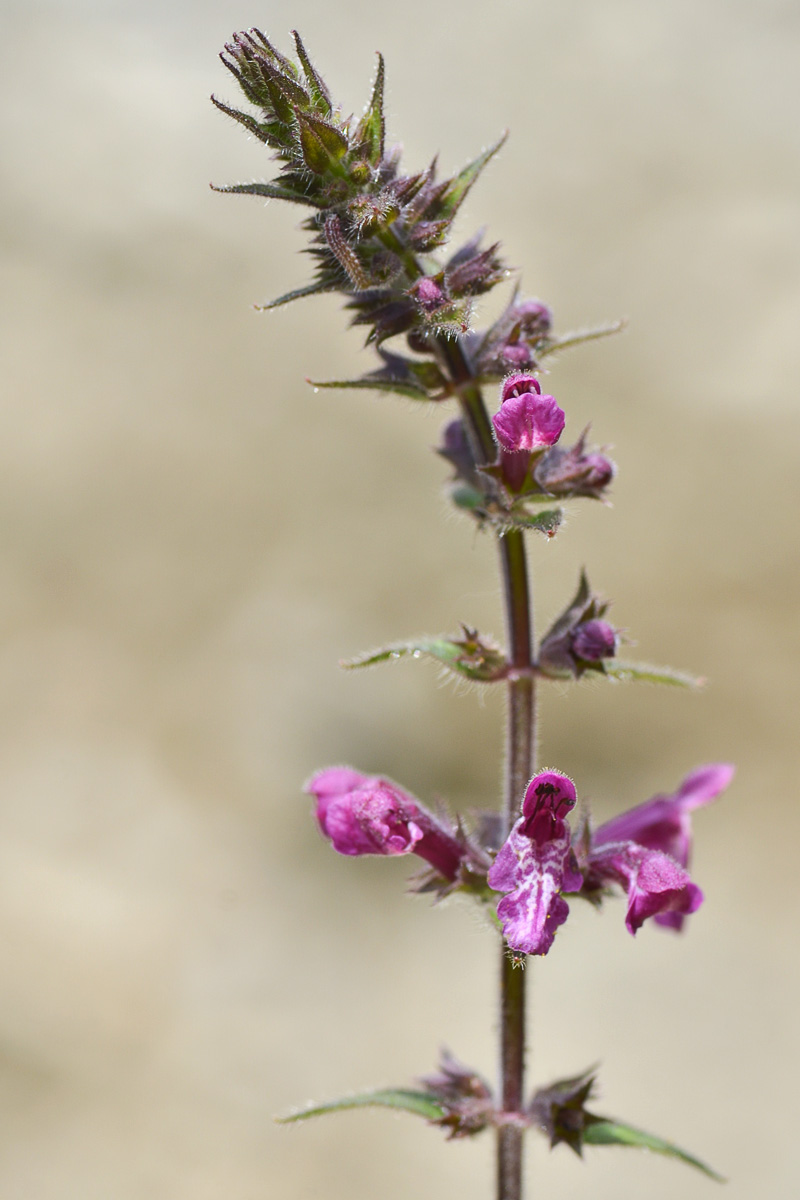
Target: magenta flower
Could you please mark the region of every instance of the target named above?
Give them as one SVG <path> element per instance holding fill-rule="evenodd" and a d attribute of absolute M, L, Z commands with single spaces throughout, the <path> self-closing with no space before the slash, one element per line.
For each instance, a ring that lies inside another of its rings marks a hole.
<path fill-rule="evenodd" d="M 576 891 L 582 886 L 582 877 L 577 870 L 570 844 L 570 832 L 564 818 L 576 803 L 575 787 L 567 777 L 555 772 L 545 771 L 534 777 L 526 790 L 521 817 L 500 849 L 488 875 L 488 884 L 496 891 L 506 893 L 497 908 L 506 940 L 512 949 L 525 954 L 546 955 L 552 944 L 556 930 L 566 919 L 570 909 L 561 895 L 561 890 Z"/>
<path fill-rule="evenodd" d="M 673 795 L 655 797 L 605 823 L 592 836 L 584 867 L 584 891 L 590 894 L 599 891 L 610 882 L 620 884 L 628 893 L 627 927 L 633 935 L 646 919 L 652 916 L 660 925 L 680 930 L 686 915 L 697 910 L 704 896 L 687 874 L 691 848 L 691 812 L 715 799 L 730 783 L 735 769 L 729 764 L 714 764 L 699 768 L 689 774 Z"/>
<path fill-rule="evenodd" d="M 512 491 L 519 491 L 526 478 L 534 453 L 538 454 L 558 441 L 565 425 L 565 415 L 552 396 L 543 394 L 538 380 L 532 375 L 524 373 L 510 376 L 503 384 L 500 409 L 493 418 L 493 424 L 501 450 L 500 459 L 504 480 Z"/>
<path fill-rule="evenodd" d="M 454 882 L 465 854 L 464 846 L 418 802 L 392 782 L 378 777 L 368 777 L 348 767 L 335 767 L 323 770 L 314 775 L 304 789 L 316 798 L 316 816 L 321 830 L 340 854 L 358 856 L 367 854 L 390 856 L 413 853 L 425 859 L 446 879 Z"/>
<path fill-rule="evenodd" d="M 560 437 L 565 425 L 565 414 L 551 395 L 542 394 L 538 380 L 530 374 L 511 375 L 503 384 L 501 408 L 492 420 L 501 446 L 508 451 L 532 451 L 554 445 Z"/>

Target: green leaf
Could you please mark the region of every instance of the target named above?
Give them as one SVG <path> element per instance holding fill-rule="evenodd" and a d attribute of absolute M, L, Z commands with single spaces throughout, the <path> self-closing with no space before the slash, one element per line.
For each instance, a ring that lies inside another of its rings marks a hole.
<path fill-rule="evenodd" d="M 495 647 L 482 642 L 472 631 L 465 631 L 465 639 L 460 641 L 444 638 L 429 638 L 394 644 L 341 663 L 346 670 L 370 666 L 383 662 L 406 657 L 431 659 L 439 663 L 455 674 L 479 682 L 495 682 L 505 677 L 507 664 L 502 652 Z"/>
<path fill-rule="evenodd" d="M 670 1142 L 633 1127 L 604 1118 L 594 1118 L 585 1127 L 583 1139 L 585 1143 L 597 1145 L 620 1145 L 640 1148 L 674 1158 L 694 1167 L 718 1182 L 725 1182 L 724 1178 L 700 1160 Z"/>
<path fill-rule="evenodd" d="M 220 193 L 237 194 L 248 194 L 268 198 L 278 199 L 308 205 L 314 207 L 324 207 L 324 201 L 290 191 L 275 184 L 266 182 L 255 182 L 250 184 L 242 184 L 222 186 L 210 185 L 213 190 Z"/>
<path fill-rule="evenodd" d="M 502 135 L 500 139 L 469 164 L 456 176 L 451 179 L 435 204 L 435 217 L 451 219 L 458 210 L 469 191 L 487 164 L 503 145 L 508 136 L 507 132 Z"/>
<path fill-rule="evenodd" d="M 333 1112 L 359 1108 L 374 1107 L 390 1108 L 409 1112 L 421 1116 L 430 1121 L 439 1121 L 445 1114 L 445 1108 L 427 1093 L 401 1089 L 380 1089 L 375 1091 L 351 1096 L 309 1107 L 283 1117 L 275 1118 L 280 1123 L 290 1123 Z"/>
<path fill-rule="evenodd" d="M 603 325 L 573 332 L 560 337 L 548 338 L 537 346 L 536 357 L 541 358 L 595 340 L 610 336 L 624 330 L 627 323 L 623 318 Z"/>
<path fill-rule="evenodd" d="M 432 362 L 414 360 L 379 349 L 384 365 L 380 368 L 352 381 L 311 382 L 312 386 L 345 389 L 368 389 L 407 396 L 416 400 L 440 400 L 447 394 L 448 382 L 436 364 Z"/>
<path fill-rule="evenodd" d="M 350 381 L 309 381 L 313 387 L 319 388 L 374 390 L 401 395 L 417 400 L 429 400 L 428 395 L 423 389 L 410 382 L 371 378 L 368 377 Z"/>
<path fill-rule="evenodd" d="M 383 108 L 385 71 L 383 56 L 378 52 L 378 68 L 371 99 L 354 135 L 354 143 L 362 148 L 371 163 L 376 166 L 384 156 L 385 124 Z"/>
<path fill-rule="evenodd" d="M 604 674 L 621 682 L 640 681 L 686 688 L 694 690 L 704 687 L 705 679 L 666 667 L 661 667 L 643 663 L 630 663 L 616 659 L 604 662 Z"/>

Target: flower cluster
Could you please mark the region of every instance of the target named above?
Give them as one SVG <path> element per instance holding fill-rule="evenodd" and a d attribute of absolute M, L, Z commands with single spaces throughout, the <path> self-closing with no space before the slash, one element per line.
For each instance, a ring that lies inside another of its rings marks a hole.
<path fill-rule="evenodd" d="M 220 58 L 255 111 L 241 110 L 213 96 L 213 104 L 268 148 L 279 165 L 277 179 L 219 187 L 214 190 L 288 201 L 310 212 L 302 225 L 309 235 L 316 274 L 310 283 L 274 300 L 267 308 L 319 293 L 337 292 L 345 296 L 353 324 L 367 326 L 367 340 L 380 351 L 385 340 L 404 335 L 409 353 L 382 354 L 383 366 L 344 386 L 369 387 L 435 401 L 452 394 L 446 340 L 458 336 L 473 378 L 482 382 L 501 380 L 511 371 L 533 370 L 545 353 L 617 330 L 619 326 L 560 338 L 553 335 L 551 310 L 538 299 L 520 300 L 515 293 L 498 319 L 484 331 L 471 328 L 474 301 L 510 276 L 496 243 L 482 248 L 480 234 L 445 256 L 453 221 L 470 190 L 505 139 L 501 138 L 451 178 L 438 179 L 435 159 L 426 169 L 405 175 L 400 168 L 400 147 L 387 145 L 384 112 L 384 64 L 380 54 L 371 98 L 360 120 L 345 115 L 333 98 L 298 34 L 294 33 L 296 60 L 281 53 L 259 29 L 235 32 Z M 592 470 L 571 463 L 556 473 L 564 476 Z"/>
<path fill-rule="evenodd" d="M 564 893 L 597 902 L 616 884 L 627 894 L 626 926 L 633 935 L 650 916 L 660 924 L 680 931 L 686 916 L 698 909 L 704 896 L 688 875 L 691 841 L 691 812 L 715 799 L 730 783 L 734 769 L 728 764 L 714 764 L 692 771 L 674 794 L 657 796 L 592 830 L 587 818 L 572 832 L 566 820 L 577 800 L 574 784 L 567 776 L 555 771 L 539 772 L 528 785 L 519 818 L 488 869 L 486 880 L 491 891 L 503 893 L 496 909 L 509 947 L 520 954 L 543 955 L 551 948 L 556 931 L 570 913 Z M 306 787 L 316 800 L 316 815 L 321 830 L 339 853 L 352 856 L 415 854 L 425 859 L 445 883 L 458 884 L 465 866 L 474 872 L 478 863 L 475 850 L 464 836 L 433 816 L 423 805 L 394 783 L 337 766 L 317 773 Z"/>

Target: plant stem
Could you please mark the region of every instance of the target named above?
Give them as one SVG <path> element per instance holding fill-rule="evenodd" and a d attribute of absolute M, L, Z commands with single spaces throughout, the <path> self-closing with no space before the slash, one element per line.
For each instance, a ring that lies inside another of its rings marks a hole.
<path fill-rule="evenodd" d="M 520 1113 L 524 1105 L 525 1035 L 525 963 L 515 963 L 504 945 L 501 949 L 501 999 L 500 1003 L 501 1071 L 501 1099 L 504 1113 Z M 522 796 L 533 771 L 535 743 L 535 678 L 528 676 L 509 680 L 506 743 L 506 768 L 502 834 L 504 840 L 518 816 Z M 520 530 L 510 530 L 500 540 L 510 660 L 515 667 L 529 667 L 531 663 L 532 627 L 524 536 Z M 497 1200 L 522 1200 L 522 1160 L 524 1128 L 511 1124 L 498 1128 L 497 1171 Z"/>
<path fill-rule="evenodd" d="M 508 656 L 512 666 L 529 672 L 508 682 L 505 785 L 502 813 L 502 839 L 506 838 L 519 813 L 522 796 L 534 770 L 536 719 L 535 679 L 531 673 L 533 634 L 525 543 L 521 530 L 511 529 L 499 538 L 508 640 Z M 500 1094 L 502 1111 L 507 1114 L 521 1113 L 524 1105 L 525 1036 L 525 972 L 502 945 L 501 954 L 500 985 Z M 467 360 L 458 342 L 444 342 L 439 346 L 459 391 L 463 418 L 478 465 L 493 461 L 496 451 L 491 423 L 480 390 L 472 374 Z M 497 1128 L 497 1200 L 522 1200 L 523 1126 L 513 1121 Z"/>

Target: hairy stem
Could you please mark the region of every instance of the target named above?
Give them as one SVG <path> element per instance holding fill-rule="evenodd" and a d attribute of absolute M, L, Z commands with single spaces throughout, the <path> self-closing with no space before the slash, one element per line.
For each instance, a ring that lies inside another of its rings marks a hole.
<path fill-rule="evenodd" d="M 508 643 L 508 655 L 512 665 L 528 672 L 508 682 L 505 787 L 502 812 L 502 838 L 506 837 L 518 815 L 522 796 L 534 769 L 536 710 L 535 679 L 531 673 L 533 632 L 525 545 L 522 531 L 512 529 L 499 538 Z M 525 1034 L 525 973 L 521 964 L 511 957 L 503 943 L 501 950 L 500 989 L 500 1094 L 503 1113 L 521 1113 L 524 1103 Z M 467 359 L 457 341 L 441 343 L 441 351 L 459 391 L 462 415 L 478 464 L 493 461 L 496 451 L 491 423 L 480 390 L 471 373 Z M 497 1129 L 497 1200 L 522 1200 L 523 1126 L 512 1120 Z"/>
<path fill-rule="evenodd" d="M 520 1113 L 524 1105 L 525 1033 L 525 980 L 524 963 L 515 962 L 504 945 L 501 949 L 501 1091 L 503 1112 Z M 502 837 L 506 837 L 518 815 L 522 796 L 533 771 L 535 744 L 535 677 L 528 676 L 509 680 L 506 744 L 506 770 Z M 523 668 L 531 665 L 532 626 L 524 536 L 520 530 L 510 530 L 500 541 L 510 659 L 514 666 Z M 514 1123 L 498 1129 L 497 1200 L 522 1200 L 522 1157 L 524 1129 Z"/>

